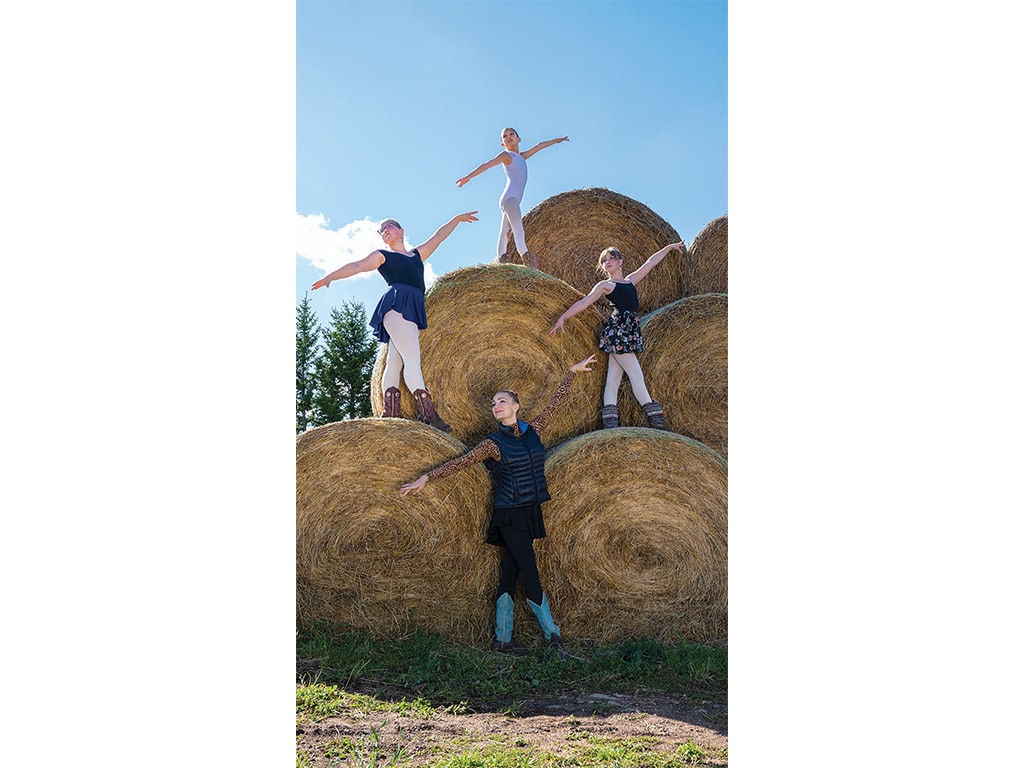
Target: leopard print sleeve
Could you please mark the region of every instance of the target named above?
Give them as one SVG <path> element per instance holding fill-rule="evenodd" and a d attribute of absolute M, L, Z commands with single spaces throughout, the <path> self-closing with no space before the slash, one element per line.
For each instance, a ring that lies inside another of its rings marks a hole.
<path fill-rule="evenodd" d="M 557 409 L 564 401 L 567 397 L 572 384 L 576 376 L 575 372 L 569 371 L 555 390 L 549 401 L 539 416 L 529 424 L 535 429 L 540 436 L 553 417 Z"/>
<path fill-rule="evenodd" d="M 429 480 L 433 480 L 445 477 L 488 459 L 501 460 L 500 451 L 496 443 L 489 438 L 480 442 L 468 452 L 445 463 L 426 473 Z"/>

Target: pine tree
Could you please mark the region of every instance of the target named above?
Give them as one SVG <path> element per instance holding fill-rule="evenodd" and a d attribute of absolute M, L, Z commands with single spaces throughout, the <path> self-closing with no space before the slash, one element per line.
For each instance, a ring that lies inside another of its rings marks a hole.
<path fill-rule="evenodd" d="M 341 307 L 331 309 L 331 322 L 324 335 L 324 348 L 316 364 L 315 424 L 324 424 L 345 419 L 371 416 L 370 387 L 372 370 L 377 350 L 377 342 L 369 333 L 365 309 L 359 301 L 342 301 Z"/>
<path fill-rule="evenodd" d="M 314 374 L 317 360 L 319 356 L 317 345 L 321 331 L 311 306 L 308 293 L 297 308 L 296 331 L 296 434 L 303 432 L 309 424 L 313 408 L 316 385 Z"/>

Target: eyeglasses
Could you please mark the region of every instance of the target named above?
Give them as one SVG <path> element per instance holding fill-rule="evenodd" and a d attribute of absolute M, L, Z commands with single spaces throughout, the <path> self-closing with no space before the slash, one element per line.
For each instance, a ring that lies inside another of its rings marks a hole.
<path fill-rule="evenodd" d="M 383 232 L 389 229 L 396 229 L 400 230 L 401 228 L 397 223 L 387 222 L 381 226 L 380 231 L 379 229 L 379 234 L 383 234 Z"/>

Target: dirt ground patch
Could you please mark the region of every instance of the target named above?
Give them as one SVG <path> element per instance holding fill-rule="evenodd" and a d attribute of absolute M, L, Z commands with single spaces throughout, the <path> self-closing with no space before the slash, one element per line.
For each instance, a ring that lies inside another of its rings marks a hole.
<path fill-rule="evenodd" d="M 349 749 L 377 750 L 380 755 L 395 755 L 401 749 L 402 764 L 420 766 L 447 755 L 497 746 L 511 747 L 559 754 L 566 753 L 574 740 L 591 737 L 602 739 L 654 738 L 658 752 L 671 752 L 690 741 L 705 751 L 701 765 L 727 766 L 727 704 L 659 694 L 643 695 L 607 695 L 595 693 L 563 696 L 540 696 L 526 700 L 515 713 L 483 712 L 464 714 L 439 713 L 428 718 L 378 713 L 333 717 L 297 725 L 297 748 L 305 753 L 310 766 L 359 764 L 342 758 L 338 744 L 347 744 Z"/>

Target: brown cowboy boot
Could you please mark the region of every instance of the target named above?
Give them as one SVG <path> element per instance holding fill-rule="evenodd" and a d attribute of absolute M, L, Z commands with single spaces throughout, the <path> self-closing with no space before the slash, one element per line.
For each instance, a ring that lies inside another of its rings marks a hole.
<path fill-rule="evenodd" d="M 522 255 L 524 265 L 528 266 L 536 270 L 539 270 L 539 266 L 537 258 L 529 251 L 528 251 Z"/>
<path fill-rule="evenodd" d="M 400 403 L 401 395 L 399 387 L 389 387 L 384 393 L 384 410 L 382 414 L 383 417 L 397 418 L 401 418 L 401 410 Z"/>
<path fill-rule="evenodd" d="M 652 401 L 642 407 L 649 420 L 652 427 L 658 429 L 669 430 L 665 420 L 662 406 L 658 401 Z"/>
<path fill-rule="evenodd" d="M 447 433 L 451 432 L 451 427 L 440 418 L 435 409 L 429 392 L 424 389 L 418 389 L 413 392 L 413 396 L 419 410 L 419 420 Z"/>

